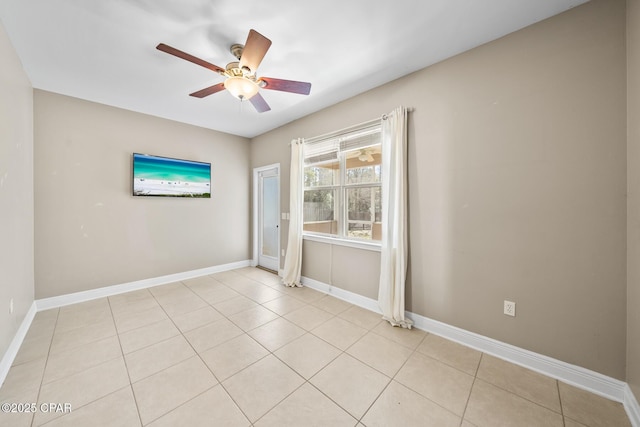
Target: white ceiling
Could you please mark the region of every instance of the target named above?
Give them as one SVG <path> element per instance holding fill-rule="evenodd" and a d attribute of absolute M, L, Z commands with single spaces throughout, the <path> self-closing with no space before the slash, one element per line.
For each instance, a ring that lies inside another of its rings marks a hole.
<path fill-rule="evenodd" d="M 58 93 L 247 137 L 255 136 L 365 91 L 559 13 L 587 0 L 327 0 L 311 2 L 281 0 L 0 0 L 0 18 L 34 87 Z M 188 96 L 192 92 L 223 81 L 219 74 L 154 49 L 162 42 L 222 67 L 235 59 L 228 50 L 232 43 L 244 43 L 251 27 L 274 42 L 258 70 L 257 75 L 312 82 L 310 96 L 264 90 L 260 92 L 273 110 L 258 115 L 250 103 L 241 103 L 225 91 L 200 99 Z"/>

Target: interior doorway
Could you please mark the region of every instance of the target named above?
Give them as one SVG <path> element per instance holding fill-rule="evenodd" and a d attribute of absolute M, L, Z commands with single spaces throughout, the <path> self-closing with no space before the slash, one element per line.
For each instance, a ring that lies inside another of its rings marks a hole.
<path fill-rule="evenodd" d="M 279 273 L 280 233 L 280 168 L 279 164 L 254 168 L 254 177 L 253 181 L 254 195 L 253 217 L 254 217 L 253 261 L 255 265 Z"/>

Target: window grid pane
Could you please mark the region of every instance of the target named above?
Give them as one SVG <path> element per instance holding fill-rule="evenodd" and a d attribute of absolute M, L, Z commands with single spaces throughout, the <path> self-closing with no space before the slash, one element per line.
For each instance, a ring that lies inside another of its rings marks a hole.
<path fill-rule="evenodd" d="M 347 226 L 346 233 L 348 237 L 372 240 L 380 240 L 379 230 L 379 222 L 381 210 L 381 188 L 378 186 L 370 186 L 366 187 L 361 186 L 353 188 L 346 188 Z"/>
<path fill-rule="evenodd" d="M 335 209 L 336 189 L 313 189 L 304 191 L 303 220 L 303 230 L 306 231 L 327 234 L 337 234 L 337 222 L 335 216 Z"/>
<path fill-rule="evenodd" d="M 352 184 L 381 182 L 381 144 L 375 145 L 353 150 L 347 151 L 344 154 L 346 161 L 345 185 Z"/>
<path fill-rule="evenodd" d="M 336 157 L 322 157 L 314 152 L 305 159 L 304 180 L 303 232 L 324 234 L 351 239 L 375 241 L 381 239 L 381 146 L 378 132 L 367 136 L 368 140 L 357 144 L 341 143 L 341 148 Z"/>
<path fill-rule="evenodd" d="M 325 187 L 330 186 L 339 185 L 339 177 L 340 165 L 338 160 L 321 164 L 310 165 L 304 168 L 304 188 Z"/>

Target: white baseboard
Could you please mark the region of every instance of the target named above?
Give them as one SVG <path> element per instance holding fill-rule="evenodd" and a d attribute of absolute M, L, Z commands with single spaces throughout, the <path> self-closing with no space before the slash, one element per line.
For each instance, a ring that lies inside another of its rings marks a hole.
<path fill-rule="evenodd" d="M 147 279 L 85 291 L 43 299 L 35 300 L 20 326 L 7 350 L 0 361 L 0 385 L 3 383 L 37 312 L 45 310 L 119 294 L 123 293 L 203 276 L 229 270 L 250 266 L 251 260 L 237 262 L 200 269 L 153 278 Z"/>
<path fill-rule="evenodd" d="M 618 402 L 624 402 L 624 389 L 626 383 L 599 373 L 499 341 L 412 313 L 407 312 L 407 316 L 413 320 L 415 327 L 446 338 L 485 353 L 492 355 L 537 372 Z"/>
<path fill-rule="evenodd" d="M 45 310 L 119 294 L 123 293 L 203 276 L 229 270 L 250 266 L 251 260 L 237 262 L 200 269 L 152 278 L 85 291 L 43 299 L 35 300 L 20 326 L 7 350 L 0 361 L 0 385 L 3 383 L 37 312 Z"/>
<path fill-rule="evenodd" d="M 34 301 L 25 316 L 8 348 L 0 361 L 0 386 L 3 384 L 14 360 L 31 325 L 37 311 L 36 303 Z"/>
<path fill-rule="evenodd" d="M 631 389 L 628 384 L 625 384 L 625 392 L 624 405 L 625 409 L 633 427 L 640 427 L 640 405 L 636 397 Z"/>
<path fill-rule="evenodd" d="M 333 296 L 337 298 L 371 311 L 381 314 L 381 311 L 379 307 L 378 301 L 334 286 L 303 276 L 301 279 L 302 284 L 308 287 Z"/>
<path fill-rule="evenodd" d="M 251 260 L 237 262 L 200 269 L 153 278 L 147 279 L 80 292 L 43 299 L 35 300 L 23 320 L 7 350 L 0 361 L 0 387 L 4 381 L 19 350 L 37 312 L 45 310 L 119 294 L 123 293 L 203 276 L 229 270 L 250 266 Z"/>
<path fill-rule="evenodd" d="M 194 278 L 206 275 L 250 266 L 251 260 L 245 260 L 237 262 L 216 266 L 168 275 L 100 288 L 53 297 L 36 300 L 37 311 L 40 311 L 92 300 L 156 286 Z"/>
<path fill-rule="evenodd" d="M 414 322 L 414 327 L 439 336 L 524 367 L 612 400 L 623 403 L 634 427 L 640 427 L 640 407 L 628 385 L 624 382 L 587 369 L 505 343 L 425 317 L 407 311 L 405 316 Z M 381 313 L 377 300 L 362 296 L 303 276 L 302 282 L 305 286 L 334 296 L 345 301 L 377 313 Z"/>

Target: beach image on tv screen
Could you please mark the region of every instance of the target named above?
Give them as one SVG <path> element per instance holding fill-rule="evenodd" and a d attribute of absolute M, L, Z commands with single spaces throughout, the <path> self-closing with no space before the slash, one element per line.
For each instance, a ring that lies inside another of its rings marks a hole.
<path fill-rule="evenodd" d="M 133 196 L 165 196 L 211 198 L 210 186 L 211 165 L 206 163 L 168 158 L 134 153 L 133 158 Z"/>

